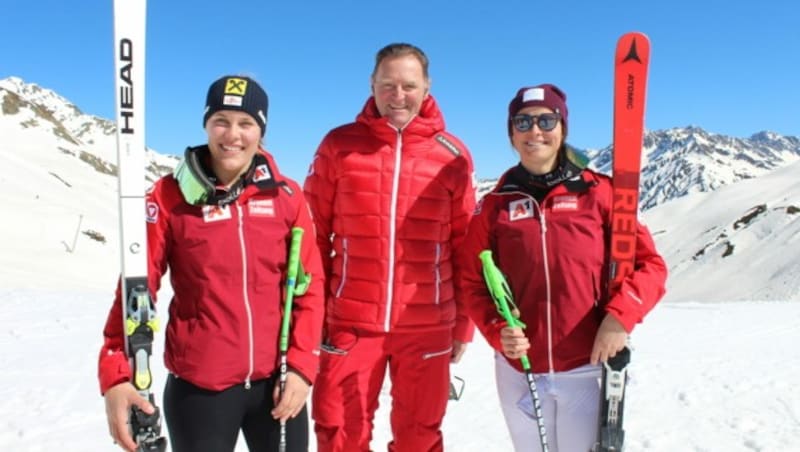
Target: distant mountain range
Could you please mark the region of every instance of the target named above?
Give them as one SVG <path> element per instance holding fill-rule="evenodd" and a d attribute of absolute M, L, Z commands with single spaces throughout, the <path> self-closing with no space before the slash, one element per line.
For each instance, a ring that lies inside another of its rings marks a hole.
<path fill-rule="evenodd" d="M 668 299 L 710 301 L 775 299 L 800 301 L 800 182 L 800 138 L 761 131 L 745 139 L 711 133 L 695 126 L 646 132 L 644 142 L 641 206 L 645 223 L 649 226 L 670 268 Z M 31 273 L 57 279 L 60 284 L 81 282 L 81 259 L 109 259 L 117 255 L 116 142 L 114 122 L 82 113 L 79 108 L 54 92 L 14 77 L 0 80 L 0 180 L 5 188 L 0 193 L 0 200 L 12 213 L 0 226 L 4 247 L 0 257 L 0 280 L 13 279 L 14 274 Z M 148 150 L 146 179 L 153 181 L 173 170 L 179 158 Z M 593 168 L 610 173 L 611 147 L 588 151 Z M 21 268 L 15 258 L 16 252 L 41 256 L 38 268 Z M 479 180 L 479 196 L 491 189 L 497 180 Z M 108 278 L 114 279 L 117 269 L 110 266 Z M 76 239 L 89 242 L 76 248 Z"/>
<path fill-rule="evenodd" d="M 53 91 L 24 81 L 15 77 L 0 80 L 0 110 L 4 128 L 8 133 L 3 135 L 3 141 L 9 141 L 13 144 L 17 135 L 22 140 L 29 140 L 28 133 L 32 132 L 53 145 L 51 149 L 42 149 L 41 152 L 58 152 L 75 158 L 92 167 L 99 172 L 116 176 L 116 146 L 115 125 L 112 120 L 85 114 L 76 106 Z M 153 181 L 172 170 L 179 160 L 174 156 L 163 155 L 148 149 L 146 178 Z"/>
<path fill-rule="evenodd" d="M 723 186 L 764 175 L 775 169 L 800 160 L 800 137 L 784 136 L 766 131 L 759 132 L 748 138 L 737 138 L 708 132 L 696 126 L 664 130 L 648 131 L 644 135 L 641 184 L 640 209 L 646 211 L 669 200 L 682 197 L 692 193 L 711 192 Z M 611 175 L 613 145 L 602 149 L 584 151 L 590 159 L 590 166 L 603 173 Z M 479 193 L 483 194 L 495 185 L 496 179 L 479 181 Z"/>
<path fill-rule="evenodd" d="M 644 139 L 643 162 L 641 181 L 641 209 L 646 210 L 671 199 L 679 198 L 691 193 L 709 192 L 744 179 L 751 179 L 765 174 L 775 169 L 800 160 L 800 137 L 782 136 L 765 130 L 745 139 L 711 133 L 693 125 L 688 127 L 646 132 Z M 592 157 L 592 165 L 602 172 L 611 174 L 612 145 L 595 153 Z"/>

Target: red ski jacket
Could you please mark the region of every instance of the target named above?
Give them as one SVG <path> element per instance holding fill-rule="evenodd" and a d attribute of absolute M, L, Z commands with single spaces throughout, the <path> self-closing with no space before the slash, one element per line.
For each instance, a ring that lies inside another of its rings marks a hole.
<path fill-rule="evenodd" d="M 217 390 L 269 376 L 278 368 L 278 344 L 285 289 L 285 274 L 292 226 L 304 228 L 301 252 L 301 265 L 311 276 L 310 286 L 305 295 L 294 297 L 288 358 L 288 365 L 312 383 L 316 377 L 324 311 L 322 268 L 311 219 L 298 183 L 280 175 L 270 155 L 264 151 L 254 157 L 256 161 L 238 200 L 226 206 L 194 206 L 185 202 L 175 179 L 171 174 L 158 180 L 147 196 L 148 281 L 151 293 L 157 294 L 162 276 L 168 268 L 174 295 L 169 305 L 169 319 L 166 330 L 165 363 L 169 372 L 202 388 Z M 99 377 L 101 393 L 119 383 L 130 380 L 131 371 L 124 352 L 120 291 L 119 286 L 104 329 L 104 340 L 99 359 Z"/>
<path fill-rule="evenodd" d="M 485 285 L 479 254 L 482 250 L 491 249 L 496 264 L 506 278 L 526 327 L 525 332 L 531 344 L 528 354 L 533 372 L 564 371 L 588 364 L 596 333 L 606 312 L 619 320 L 628 332 L 649 312 L 664 294 L 667 269 L 645 225 L 637 224 L 636 270 L 626 278 L 620 291 L 605 299 L 608 270 L 608 240 L 610 228 L 611 185 L 610 178 L 585 169 L 579 176 L 554 187 L 540 203 L 519 186 L 507 181 L 510 171 L 503 175 L 494 190 L 483 198 L 476 209 L 460 254 L 464 264 L 461 285 L 472 318 L 489 343 L 497 350 L 501 350 L 500 331 L 507 324 L 498 313 Z M 519 360 L 507 360 L 518 370 L 522 370 Z"/>
<path fill-rule="evenodd" d="M 317 228 L 317 239 L 328 279 L 326 319 L 328 324 L 354 327 L 373 332 L 406 332 L 454 328 L 453 339 L 470 341 L 474 327 L 459 305 L 461 301 L 454 281 L 460 268 L 454 258 L 454 251 L 463 238 L 475 201 L 472 181 L 473 165 L 468 149 L 458 139 L 446 132 L 443 117 L 433 97 L 428 95 L 419 113 L 403 130 L 398 130 L 379 114 L 373 98 L 369 99 L 355 122 L 332 130 L 321 142 L 311 166 L 304 188 Z"/>

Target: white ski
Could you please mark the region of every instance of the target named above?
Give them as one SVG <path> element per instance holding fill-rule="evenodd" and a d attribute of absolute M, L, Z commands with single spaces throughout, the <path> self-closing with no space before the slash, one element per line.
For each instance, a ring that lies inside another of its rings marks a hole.
<path fill-rule="evenodd" d="M 125 351 L 131 363 L 132 382 L 141 395 L 155 405 L 153 395 L 150 389 L 152 381 L 149 360 L 152 350 L 153 333 L 157 329 L 154 304 L 148 288 L 147 277 L 147 243 L 145 191 L 145 129 L 144 124 L 146 0 L 114 0 L 114 34 L 117 144 L 119 195 L 119 222 L 121 259 L 122 311 L 125 336 Z M 160 415 L 158 409 L 150 416 L 135 407 L 130 414 L 131 433 L 138 446 L 138 451 L 155 451 L 162 452 L 166 450 L 166 439 L 160 436 Z"/>

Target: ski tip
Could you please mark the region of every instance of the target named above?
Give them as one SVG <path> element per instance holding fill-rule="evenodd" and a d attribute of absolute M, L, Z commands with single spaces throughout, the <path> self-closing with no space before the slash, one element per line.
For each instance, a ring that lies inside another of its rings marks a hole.
<path fill-rule="evenodd" d="M 627 32 L 622 35 L 619 39 L 620 41 L 632 39 L 637 39 L 650 42 L 648 37 L 645 33 L 637 31 L 630 31 L 632 32 Z"/>
<path fill-rule="evenodd" d="M 644 33 L 635 31 L 623 34 L 618 40 L 616 50 L 617 61 L 620 63 L 635 62 L 642 64 L 647 64 L 649 59 L 650 49 L 650 42 L 648 37 Z"/>

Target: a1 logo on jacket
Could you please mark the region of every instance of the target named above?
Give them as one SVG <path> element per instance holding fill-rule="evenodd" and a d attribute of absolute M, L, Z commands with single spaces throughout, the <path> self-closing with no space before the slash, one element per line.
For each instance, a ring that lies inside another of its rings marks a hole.
<path fill-rule="evenodd" d="M 205 205 L 202 209 L 204 222 L 208 223 L 211 222 L 227 220 L 232 218 L 232 214 L 228 205 L 223 206 L 213 205 Z"/>
<path fill-rule="evenodd" d="M 519 199 L 521 200 L 516 200 L 509 203 L 509 221 L 516 221 L 520 220 L 534 217 L 533 201 L 529 199 Z"/>

